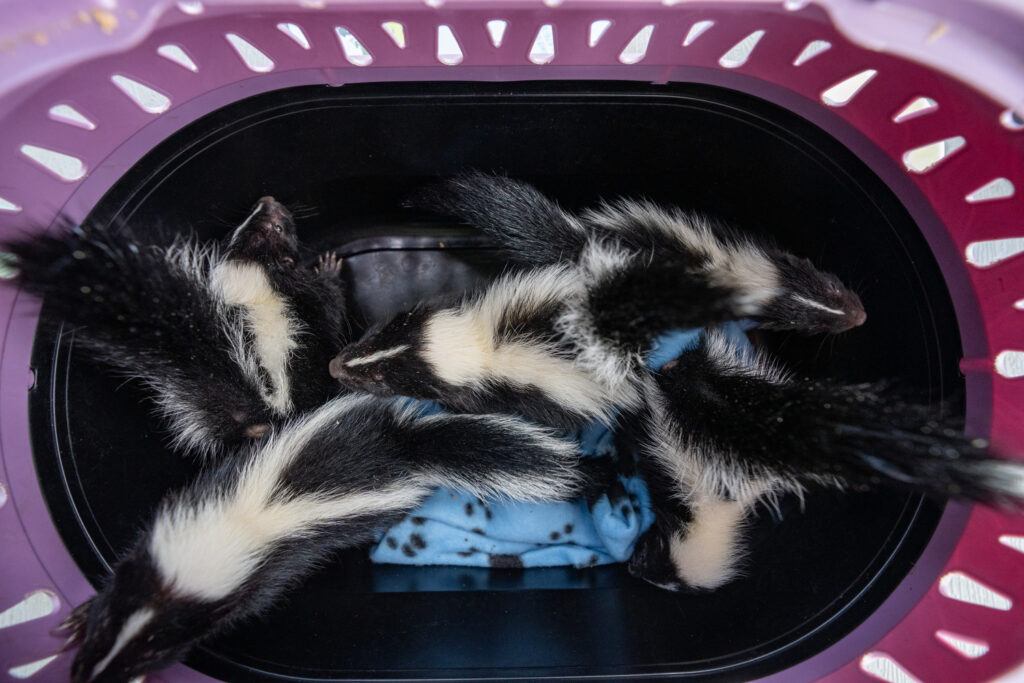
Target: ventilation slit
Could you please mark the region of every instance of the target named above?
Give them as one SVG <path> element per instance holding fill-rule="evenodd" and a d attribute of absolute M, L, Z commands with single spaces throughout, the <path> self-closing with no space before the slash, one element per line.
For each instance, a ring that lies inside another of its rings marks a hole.
<path fill-rule="evenodd" d="M 1006 109 L 1000 116 L 1000 123 L 1006 128 L 1013 131 L 1017 131 L 1024 130 L 1024 117 L 1010 109 Z"/>
<path fill-rule="evenodd" d="M 999 540 L 1000 544 L 1024 554 L 1024 536 L 1016 535 L 1000 535 Z M 1024 300 L 1015 303 L 1015 308 L 1024 308 Z"/>
<path fill-rule="evenodd" d="M 252 44 L 237 34 L 232 33 L 228 33 L 224 36 L 239 56 L 247 68 L 254 72 L 261 73 L 267 73 L 273 70 L 274 66 L 274 62 L 264 53 Z"/>
<path fill-rule="evenodd" d="M 130 99 L 141 109 L 147 113 L 156 114 L 162 113 L 170 107 L 171 102 L 168 97 L 152 88 L 120 74 L 111 75 L 111 81 Z"/>
<path fill-rule="evenodd" d="M 553 60 L 555 55 L 554 34 L 553 28 L 551 24 L 545 24 L 540 27 L 529 52 L 529 60 L 535 64 L 541 65 L 549 63 Z"/>
<path fill-rule="evenodd" d="M 198 15 L 203 13 L 204 7 L 202 3 L 198 0 L 180 0 L 177 4 L 178 9 L 184 13 L 190 15 Z"/>
<path fill-rule="evenodd" d="M 894 115 L 892 120 L 896 123 L 900 123 L 933 112 L 938 109 L 938 104 L 934 99 L 927 97 L 917 97 L 909 102 L 898 112 Z"/>
<path fill-rule="evenodd" d="M 87 130 L 95 130 L 96 124 L 72 106 L 67 104 L 54 105 L 49 109 L 48 114 L 52 120 L 81 128 Z"/>
<path fill-rule="evenodd" d="M 685 47 L 689 46 L 698 39 L 698 38 L 716 23 L 712 20 L 702 20 L 693 24 L 687 33 L 683 41 L 683 46 Z"/>
<path fill-rule="evenodd" d="M 176 64 L 193 72 L 198 72 L 198 66 L 194 61 L 180 46 L 172 44 L 166 44 L 161 46 L 157 49 L 157 53 L 161 56 Z"/>
<path fill-rule="evenodd" d="M 304 31 L 299 25 L 292 23 L 277 23 L 276 28 L 305 50 L 309 50 L 311 45 Z"/>
<path fill-rule="evenodd" d="M 891 683 L 920 683 L 920 681 L 912 675 L 890 656 L 879 652 L 869 652 L 862 656 L 860 663 L 861 670 L 874 678 Z"/>
<path fill-rule="evenodd" d="M 0 197 L 0 212 L 11 213 L 19 213 L 22 209 L 22 207 L 7 199 L 3 197 Z"/>
<path fill-rule="evenodd" d="M 976 659 L 986 654 L 990 649 L 987 643 L 971 638 L 943 630 L 937 630 L 934 635 L 937 639 L 959 654 L 969 659 Z"/>
<path fill-rule="evenodd" d="M 23 144 L 19 150 L 27 157 L 62 180 L 69 181 L 77 181 L 86 175 L 86 168 L 82 160 L 76 157 L 33 145 Z"/>
<path fill-rule="evenodd" d="M 984 268 L 991 266 L 1024 252 L 1024 237 L 1005 238 L 972 242 L 968 245 L 965 251 L 967 262 L 977 267 Z"/>
<path fill-rule="evenodd" d="M 486 26 L 492 45 L 496 48 L 500 47 L 502 43 L 508 24 L 507 20 L 495 19 L 487 22 Z"/>
<path fill-rule="evenodd" d="M 800 66 L 805 63 L 829 50 L 832 46 L 831 42 L 824 40 L 813 40 L 808 43 L 794 60 L 793 63 L 794 66 Z"/>
<path fill-rule="evenodd" d="M 588 40 L 588 46 L 592 48 L 596 46 L 609 27 L 611 26 L 612 21 L 605 19 L 593 21 L 590 25 Z"/>
<path fill-rule="evenodd" d="M 952 572 L 942 577 L 939 583 L 939 592 L 945 597 L 962 602 L 995 610 L 1006 611 L 1012 607 L 1012 601 L 1007 597 L 999 593 L 966 574 L 961 572 Z M 1000 371 L 1005 376 L 1019 377 L 1024 374 L 1024 353 L 1017 351 L 1005 351 L 996 356 L 996 370 L 1000 370 L 1000 357 L 1006 357 L 1010 354 L 1017 354 L 1012 361 L 1007 361 L 1007 368 L 1016 374 L 1008 375 Z"/>
<path fill-rule="evenodd" d="M 765 30 L 757 30 L 747 36 L 727 51 L 719 60 L 719 64 L 726 68 L 738 68 L 748 61 L 758 43 L 765 34 Z"/>
<path fill-rule="evenodd" d="M 908 171 L 920 174 L 928 172 L 957 152 L 965 146 L 966 142 L 965 138 L 961 136 L 955 136 L 949 138 L 924 145 L 907 151 L 903 156 L 903 162 Z"/>
<path fill-rule="evenodd" d="M 44 617 L 48 616 L 56 612 L 60 605 L 60 601 L 55 594 L 47 590 L 35 590 L 19 602 L 0 613 L 0 629 L 4 629 Z"/>
<path fill-rule="evenodd" d="M 996 355 L 994 364 L 996 372 L 1000 375 L 1009 379 L 1017 379 L 1024 376 L 1024 351 L 1012 350 L 1005 350 Z M 1009 599 L 1006 599 L 1006 604 L 1009 605 Z M 946 597 L 954 597 L 951 594 Z M 996 609 L 1004 609 L 997 606 Z M 971 602 L 968 599 L 963 601 Z M 1005 609 L 1009 609 L 1007 605 Z"/>
<path fill-rule="evenodd" d="M 371 54 L 363 45 L 354 34 L 350 32 L 347 28 L 339 26 L 334 29 L 341 45 L 346 60 L 352 64 L 358 66 L 367 66 L 372 63 L 373 59 Z"/>
<path fill-rule="evenodd" d="M 388 21 L 381 24 L 381 27 L 384 31 L 400 49 L 404 49 L 406 46 L 406 38 L 404 25 L 395 21 Z"/>
<path fill-rule="evenodd" d="M 13 667 L 8 670 L 9 675 L 16 679 L 29 679 L 47 666 L 59 656 L 55 654 L 32 662 Z"/>
<path fill-rule="evenodd" d="M 1014 186 L 1010 180 L 1004 177 L 1000 177 L 992 180 L 968 194 L 965 198 L 968 203 L 977 203 L 1013 197 L 1015 190 Z"/>
<path fill-rule="evenodd" d="M 846 105 L 877 75 L 877 71 L 873 69 L 867 69 L 845 79 L 825 90 L 821 95 L 822 102 L 830 106 L 837 107 Z"/>
<path fill-rule="evenodd" d="M 457 65 L 463 61 L 463 52 L 454 34 L 449 26 L 443 24 L 438 26 L 437 31 L 437 51 L 436 56 L 441 63 L 448 65 Z"/>
<path fill-rule="evenodd" d="M 624 64 L 635 64 L 642 60 L 646 54 L 654 29 L 654 24 L 649 24 L 640 29 L 628 43 L 619 56 L 619 61 Z"/>

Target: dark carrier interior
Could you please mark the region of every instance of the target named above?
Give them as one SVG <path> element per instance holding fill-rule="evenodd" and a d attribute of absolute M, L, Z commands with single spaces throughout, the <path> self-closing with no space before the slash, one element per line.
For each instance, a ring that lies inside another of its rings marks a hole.
<path fill-rule="evenodd" d="M 893 194 L 856 156 L 809 122 L 759 100 L 708 87 L 577 83 L 475 84 L 302 87 L 254 97 L 210 114 L 164 142 L 124 175 L 92 214 L 97 220 L 123 220 L 168 234 L 192 229 L 205 238 L 219 238 L 243 217 L 256 198 L 267 193 L 300 208 L 299 238 L 315 249 L 334 247 L 346 257 L 345 276 L 363 324 L 432 296 L 460 292 L 502 271 L 502 256 L 473 230 L 400 209 L 401 201 L 422 182 L 470 169 L 502 172 L 534 183 L 569 208 L 582 208 L 604 197 L 639 196 L 700 211 L 771 239 L 834 272 L 860 293 L 870 317 L 867 325 L 833 339 L 766 333 L 756 339 L 803 373 L 826 373 L 848 380 L 893 377 L 933 402 L 959 393 L 957 326 L 942 279 L 924 238 Z M 937 524 L 942 506 L 900 493 L 809 494 L 802 514 L 797 500 L 783 500 L 783 522 L 760 510 L 744 579 L 701 595 L 667 593 L 629 577 L 624 568 L 490 569 L 372 565 L 363 550 L 346 552 L 320 571 L 269 615 L 199 649 L 188 664 L 223 680 L 336 680 L 366 678 L 563 676 L 680 673 L 701 677 L 746 679 L 780 670 L 820 651 L 858 625 L 885 599 L 918 558 Z M 36 346 L 32 415 L 35 458 L 50 508 L 69 549 L 90 579 L 98 583 L 165 491 L 186 482 L 200 464 L 171 452 L 139 389 L 75 354 L 73 335 L 44 311 Z"/>

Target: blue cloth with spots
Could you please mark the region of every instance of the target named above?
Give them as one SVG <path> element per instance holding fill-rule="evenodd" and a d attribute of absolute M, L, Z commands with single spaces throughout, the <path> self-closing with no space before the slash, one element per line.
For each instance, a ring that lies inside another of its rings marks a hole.
<path fill-rule="evenodd" d="M 371 552 L 372 561 L 380 563 L 509 567 L 594 566 L 625 561 L 630 557 L 636 540 L 654 522 L 646 486 L 641 478 L 620 476 L 618 486 L 599 498 L 592 507 L 584 501 L 553 503 L 523 503 L 482 501 L 460 491 L 439 489 L 418 509 L 386 532 Z M 696 344 L 700 335 L 699 329 L 669 333 L 656 340 L 649 358 L 649 367 L 658 368 Z M 606 426 L 591 424 L 578 434 L 584 455 L 603 456 L 615 454 L 613 435 Z M 736 323 L 726 327 L 730 336 L 745 344 L 744 325 Z"/>

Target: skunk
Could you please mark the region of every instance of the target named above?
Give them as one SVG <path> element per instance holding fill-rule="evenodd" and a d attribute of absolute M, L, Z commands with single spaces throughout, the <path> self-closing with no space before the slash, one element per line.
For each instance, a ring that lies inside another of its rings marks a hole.
<path fill-rule="evenodd" d="M 616 411 L 640 406 L 645 354 L 657 334 L 680 327 L 697 327 L 739 317 L 757 318 L 764 328 L 836 333 L 861 324 L 867 319 L 858 296 L 832 276 L 791 255 L 709 227 L 695 219 L 643 203 L 621 202 L 573 217 L 528 185 L 507 179 L 476 174 L 455 179 L 420 196 L 418 203 L 453 213 L 480 226 L 533 268 L 505 274 L 485 289 L 452 306 L 420 306 L 370 330 L 330 362 L 330 374 L 348 387 L 383 395 L 403 395 L 437 400 L 453 410 L 472 412 L 512 412 L 565 428 L 595 419 L 607 421 Z"/>
<path fill-rule="evenodd" d="M 480 497 L 530 501 L 568 500 L 586 493 L 591 485 L 575 445 L 514 417 L 486 415 L 421 415 L 400 401 L 363 396 L 342 396 L 271 434 L 244 457 L 222 460 L 183 492 L 168 496 L 134 547 L 118 562 L 112 578 L 97 595 L 74 610 L 62 626 L 70 632 L 69 647 L 80 643 L 71 671 L 75 683 L 121 683 L 181 659 L 197 642 L 263 612 L 287 590 L 340 549 L 363 544 L 413 510 L 439 485 L 461 489 Z"/>
<path fill-rule="evenodd" d="M 832 274 L 820 271 L 808 260 L 756 241 L 701 217 L 641 200 L 620 199 L 573 216 L 527 183 L 495 175 L 469 172 L 423 190 L 406 204 L 462 219 L 497 241 L 515 261 L 532 267 L 569 263 L 578 267 L 587 284 L 587 323 L 599 339 L 632 349 L 648 340 L 648 331 L 700 327 L 730 319 L 747 318 L 758 320 L 762 329 L 791 330 L 810 334 L 843 332 L 862 324 L 867 318 L 859 297 Z"/>
<path fill-rule="evenodd" d="M 651 375 L 645 383 L 645 442 L 642 449 L 656 510 L 657 523 L 640 541 L 629 565 L 634 574 L 666 588 L 714 589 L 736 576 L 743 553 L 743 525 L 752 507 L 761 501 L 773 506 L 781 493 L 801 495 L 808 486 L 892 488 L 1007 507 L 1024 506 L 1024 464 L 987 456 L 988 442 L 964 436 L 956 423 L 932 407 L 902 399 L 884 383 L 843 384 L 825 379 L 796 379 L 762 353 L 738 348 L 723 334 L 713 330 L 706 332 L 698 346 Z"/>
<path fill-rule="evenodd" d="M 96 359 L 143 383 L 152 392 L 160 413 L 168 421 L 175 447 L 199 453 L 217 453 L 227 446 L 262 436 L 274 422 L 319 405 L 341 392 L 324 369 L 337 347 L 349 337 L 339 260 L 329 253 L 313 268 L 300 266 L 295 222 L 286 208 L 270 197 L 264 197 L 220 246 L 179 239 L 167 248 L 142 243 L 128 228 L 93 225 L 74 227 L 55 236 L 41 235 L 9 244 L 25 290 L 42 297 L 75 331 L 75 343 Z"/>

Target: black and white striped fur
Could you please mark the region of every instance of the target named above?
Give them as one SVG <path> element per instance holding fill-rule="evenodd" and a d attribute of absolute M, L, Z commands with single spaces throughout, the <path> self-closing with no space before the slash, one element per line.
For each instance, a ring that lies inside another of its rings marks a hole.
<path fill-rule="evenodd" d="M 528 185 L 500 177 L 477 174 L 455 179 L 420 196 L 419 203 L 462 217 L 490 233 L 531 269 L 507 274 L 457 306 L 420 307 L 374 329 L 331 361 L 331 374 L 347 386 L 383 395 L 398 394 L 438 400 L 455 410 L 520 413 L 550 424 L 571 425 L 639 407 L 641 400 L 640 384 L 644 373 L 644 356 L 657 334 L 680 327 L 699 327 L 728 319 L 754 316 L 764 327 L 812 332 L 839 332 L 865 322 L 860 300 L 833 276 L 816 270 L 809 262 L 720 231 L 683 214 L 636 202 L 622 202 L 572 217 Z"/>
<path fill-rule="evenodd" d="M 568 263 L 578 267 L 586 283 L 588 303 L 584 324 L 591 326 L 596 340 L 606 344 L 608 339 L 631 351 L 648 340 L 648 330 L 701 327 L 725 320 L 743 318 L 757 319 L 763 329 L 791 330 L 810 334 L 843 332 L 864 323 L 866 316 L 859 298 L 835 276 L 817 269 L 811 262 L 677 208 L 664 208 L 648 201 L 623 199 L 605 203 L 574 216 L 530 185 L 498 175 L 468 173 L 425 189 L 410 204 L 458 218 L 480 229 L 498 242 L 519 263 L 533 267 Z"/>
<path fill-rule="evenodd" d="M 73 644 L 81 643 L 72 668 L 75 683 L 121 683 L 181 659 L 199 641 L 260 613 L 339 549 L 368 543 L 381 531 L 411 511 L 438 486 L 461 489 L 479 497 L 527 501 L 567 500 L 587 493 L 591 486 L 573 443 L 553 437 L 549 431 L 511 417 L 486 415 L 437 415 L 424 417 L 395 401 L 362 395 L 337 398 L 269 436 L 245 456 L 221 461 L 184 492 L 168 496 L 133 549 L 118 564 L 111 580 L 92 600 L 76 609 L 66 623 Z"/>
<path fill-rule="evenodd" d="M 761 502 L 773 505 L 778 495 L 800 495 L 810 486 L 904 489 L 944 498 L 957 498 L 1000 506 L 1020 507 L 1024 502 L 1024 463 L 996 459 L 987 454 L 987 442 L 964 436 L 957 423 L 930 406 L 904 400 L 881 384 L 847 385 L 824 379 L 797 379 L 779 368 L 761 352 L 737 348 L 722 334 L 710 330 L 697 347 L 653 374 L 646 384 L 646 436 L 643 454 L 658 521 L 639 543 L 631 561 L 632 572 L 664 587 L 712 589 L 735 577 L 744 554 L 743 525 L 752 507 Z"/>
<path fill-rule="evenodd" d="M 75 330 L 75 344 L 100 361 L 142 382 L 151 392 L 178 448 L 200 453 L 215 453 L 228 446 L 264 435 L 272 423 L 320 404 L 340 392 L 325 370 L 329 359 L 349 335 L 338 260 L 324 256 L 316 268 L 301 267 L 295 225 L 288 210 L 266 196 L 220 246 L 180 239 L 167 248 L 146 244 L 128 228 L 91 225 L 70 228 L 52 236 L 42 235 L 5 246 L 15 256 L 22 286 L 41 297 Z"/>

